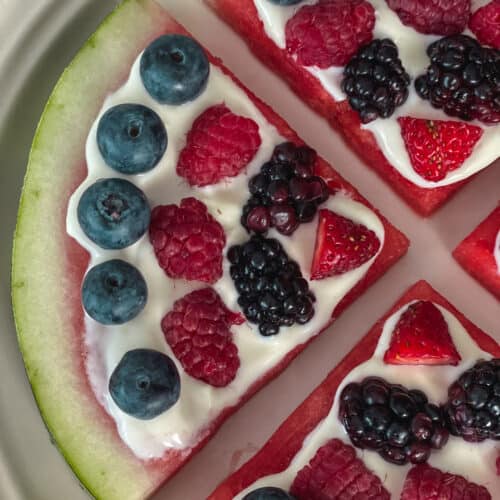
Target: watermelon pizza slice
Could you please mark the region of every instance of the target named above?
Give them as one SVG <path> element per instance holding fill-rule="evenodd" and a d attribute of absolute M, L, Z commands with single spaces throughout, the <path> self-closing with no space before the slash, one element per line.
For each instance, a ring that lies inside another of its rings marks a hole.
<path fill-rule="evenodd" d="M 99 27 L 60 78 L 48 102 L 34 138 L 20 206 L 15 239 L 12 282 L 14 310 L 21 351 L 40 411 L 57 445 L 85 487 L 97 498 L 144 498 L 150 495 L 208 441 L 225 419 L 286 366 L 321 331 L 407 251 L 408 240 L 310 148 L 270 108 L 259 100 L 152 0 L 125 0 Z"/>

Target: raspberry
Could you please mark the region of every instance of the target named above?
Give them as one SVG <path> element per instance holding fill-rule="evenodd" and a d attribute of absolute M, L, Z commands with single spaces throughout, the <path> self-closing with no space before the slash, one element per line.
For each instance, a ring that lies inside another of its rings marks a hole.
<path fill-rule="evenodd" d="M 190 293 L 175 302 L 172 310 L 164 316 L 161 326 L 167 342 L 187 373 L 193 377 L 216 387 L 223 387 L 227 385 L 234 379 L 240 364 L 237 347 L 233 342 L 230 327 L 234 324 L 242 324 L 244 319 L 241 315 L 231 312 L 225 305 L 218 294 L 211 288 L 204 288 Z"/>
<path fill-rule="evenodd" d="M 408 117 L 402 117 L 398 118 L 403 138 L 414 170 L 425 179 L 436 182 L 446 177 L 447 173 L 460 167 L 466 159 L 470 156 L 475 145 L 482 135 L 483 130 L 479 127 L 456 121 L 425 120 Z"/>
<path fill-rule="evenodd" d="M 180 206 L 172 205 L 157 206 L 152 210 L 149 234 L 159 265 L 169 277 L 213 283 L 222 276 L 222 253 L 226 239 L 222 226 L 209 214 L 205 205 L 193 197 L 182 199 Z"/>
<path fill-rule="evenodd" d="M 304 6 L 286 23 L 286 46 L 289 53 L 296 56 L 299 63 L 305 66 L 317 66 L 321 68 L 345 65 L 361 46 L 372 39 L 372 32 L 375 22 L 375 14 L 372 5 L 364 0 L 320 0 L 318 4 Z"/>
<path fill-rule="evenodd" d="M 354 448 L 337 439 L 332 439 L 319 449 L 308 465 L 301 469 L 297 474 L 291 488 L 291 492 L 297 499 L 317 500 L 340 499 L 349 500 L 353 499 L 378 500 L 390 500 L 390 495 L 383 486 L 379 478 L 365 466 L 361 460 L 357 458 Z"/>
<path fill-rule="evenodd" d="M 181 152 L 177 166 L 178 175 L 185 178 L 191 186 L 203 186 L 217 183 L 225 178 L 236 176 L 245 168 L 255 155 L 261 143 L 258 125 L 252 120 L 233 113 L 223 104 L 210 107 L 195 120 L 191 129 L 187 136 L 186 146 Z"/>
<path fill-rule="evenodd" d="M 476 36 L 479 41 L 483 44 L 489 45 L 497 49 L 500 49 L 500 0 L 493 0 L 488 4 L 478 9 L 471 17 L 469 23 L 469 27 Z"/>
<path fill-rule="evenodd" d="M 450 35 L 462 32 L 466 27 L 470 14 L 471 0 L 386 0 L 389 7 L 397 13 L 403 24 L 411 26 L 420 33 L 442 35 Z"/>

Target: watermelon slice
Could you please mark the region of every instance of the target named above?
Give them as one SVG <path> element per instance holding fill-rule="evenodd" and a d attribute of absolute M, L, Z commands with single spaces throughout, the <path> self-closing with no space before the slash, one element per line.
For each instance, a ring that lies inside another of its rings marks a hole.
<path fill-rule="evenodd" d="M 489 215 L 486 219 L 481 222 L 474 231 L 465 238 L 456 248 L 452 253 L 455 258 L 469 274 L 470 274 L 492 293 L 496 298 L 500 300 L 500 208 L 500 203 Z"/>
<path fill-rule="evenodd" d="M 177 470 L 208 440 L 227 417 L 268 381 L 282 371 L 305 346 L 297 346 L 247 391 L 236 406 L 227 408 L 211 423 L 202 441 L 192 448 L 166 452 L 161 458 L 147 461 L 139 460 L 120 439 L 114 422 L 97 401 L 85 373 L 84 314 L 81 304 L 80 288 L 89 260 L 88 253 L 66 234 L 66 215 L 69 197 L 86 176 L 85 143 L 90 128 L 105 98 L 125 81 L 133 61 L 148 43 L 163 33 L 186 33 L 157 3 L 147 0 L 125 0 L 98 28 L 62 75 L 47 104 L 34 139 L 20 205 L 15 239 L 12 281 L 14 310 L 20 346 L 34 394 L 48 429 L 62 453 L 80 480 L 95 497 L 108 499 L 143 498 L 149 495 Z M 345 296 L 332 313 L 332 321 L 349 304 L 406 252 L 409 240 L 381 216 L 385 231 L 384 246 L 363 279 Z M 317 171 L 333 187 L 341 189 L 360 202 L 369 204 L 323 160 L 318 160 Z M 272 110 L 247 91 L 254 104 L 286 139 L 300 143 L 299 137 Z M 215 58 L 209 56 L 211 62 L 232 76 Z"/>
<path fill-rule="evenodd" d="M 410 288 L 406 292 L 397 302 L 372 328 L 354 348 L 329 374 L 326 378 L 283 423 L 267 442 L 250 460 L 218 486 L 208 500 L 229 500 L 260 478 L 285 470 L 303 445 L 304 440 L 329 413 L 338 387 L 350 371 L 360 364 L 366 361 L 373 355 L 386 320 L 397 311 L 410 302 L 419 300 L 430 301 L 446 309 L 457 318 L 467 332 L 480 348 L 496 357 L 500 357 L 500 345 L 493 339 L 473 324 L 425 281 L 419 281 Z"/>

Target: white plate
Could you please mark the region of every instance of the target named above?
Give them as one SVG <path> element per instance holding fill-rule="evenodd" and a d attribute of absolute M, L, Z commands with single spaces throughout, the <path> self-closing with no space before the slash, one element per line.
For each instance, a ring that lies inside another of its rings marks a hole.
<path fill-rule="evenodd" d="M 425 278 L 479 326 L 500 340 L 500 304 L 461 269 L 451 257 L 450 251 L 496 204 L 500 197 L 500 162 L 481 173 L 443 208 L 430 219 L 423 219 L 414 214 L 377 176 L 364 166 L 322 119 L 315 115 L 249 53 L 245 45 L 198 0 L 161 0 L 164 5 L 203 43 L 232 69 L 238 77 L 283 116 L 302 137 L 328 160 L 394 223 L 410 237 L 412 244 L 408 255 L 379 281 L 340 318 L 332 328 L 318 339 L 282 374 L 229 419 L 212 441 L 157 494 L 156 499 L 198 500 L 206 497 L 220 481 L 255 452 L 283 420 L 308 394 L 409 285 L 421 278 Z M 64 67 L 115 2 L 96 0 L 0 0 L 0 209 L 0 316 L 2 322 L 0 336 L 0 500 L 81 500 L 88 498 L 50 440 L 33 399 L 18 349 L 11 313 L 9 282 L 11 246 L 18 200 L 31 140 L 46 98 Z"/>

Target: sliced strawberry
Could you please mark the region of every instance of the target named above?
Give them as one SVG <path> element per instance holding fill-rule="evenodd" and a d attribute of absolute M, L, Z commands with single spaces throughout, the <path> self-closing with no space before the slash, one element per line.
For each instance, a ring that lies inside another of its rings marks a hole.
<path fill-rule="evenodd" d="M 319 220 L 311 272 L 311 279 L 316 280 L 344 273 L 360 266 L 372 258 L 378 251 L 380 247 L 380 241 L 374 232 L 362 225 L 326 209 L 321 209 L 319 213 Z"/>
<path fill-rule="evenodd" d="M 452 341 L 447 324 L 440 310 L 431 301 L 418 301 L 408 306 L 401 316 L 393 331 L 389 347 L 384 356 L 384 361 L 389 364 L 420 365 L 457 365 L 461 359 Z"/>
<path fill-rule="evenodd" d="M 408 117 L 399 117 L 398 121 L 400 125 L 402 136 L 414 170 L 425 179 L 435 182 L 441 180 L 446 177 L 447 173 L 460 167 L 471 154 L 474 147 L 482 135 L 483 131 L 480 127 L 457 121 L 426 120 Z"/>
<path fill-rule="evenodd" d="M 500 0 L 492 0 L 492 1 L 475 11 L 469 21 L 469 27 L 476 36 L 479 41 L 483 44 L 490 45 L 496 49 L 500 49 Z"/>

